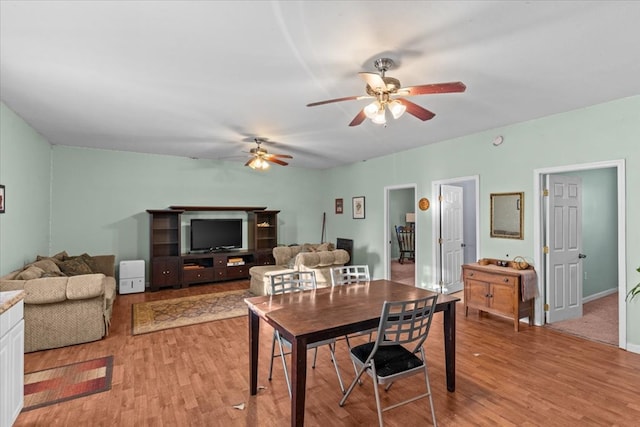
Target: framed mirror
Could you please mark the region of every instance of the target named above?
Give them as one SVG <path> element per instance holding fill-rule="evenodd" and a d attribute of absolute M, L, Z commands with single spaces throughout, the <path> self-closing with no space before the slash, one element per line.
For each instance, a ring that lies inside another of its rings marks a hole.
<path fill-rule="evenodd" d="M 512 193 L 490 193 L 491 200 L 490 233 L 491 237 L 517 239 L 523 239 L 524 209 L 524 192 L 514 192 Z"/>

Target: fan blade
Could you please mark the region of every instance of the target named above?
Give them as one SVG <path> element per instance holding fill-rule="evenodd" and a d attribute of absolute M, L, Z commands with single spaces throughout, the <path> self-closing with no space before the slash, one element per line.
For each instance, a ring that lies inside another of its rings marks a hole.
<path fill-rule="evenodd" d="M 254 163 L 255 158 L 256 157 L 253 157 L 247 161 L 244 166 L 249 166 L 253 161 Z"/>
<path fill-rule="evenodd" d="M 269 154 L 266 156 L 270 157 L 287 158 L 291 159 L 294 158 L 290 155 L 284 154 Z"/>
<path fill-rule="evenodd" d="M 351 122 L 349 125 L 350 126 L 355 126 L 359 125 L 365 120 L 366 116 L 363 108 L 355 117 Z"/>
<path fill-rule="evenodd" d="M 288 163 L 278 159 L 274 158 L 265 158 L 265 160 L 270 162 L 278 164 L 284 166 L 288 165 Z"/>
<path fill-rule="evenodd" d="M 369 86 L 369 87 L 375 91 L 381 90 L 383 91 L 387 91 L 387 87 L 386 84 L 380 75 L 376 73 L 364 72 L 360 72 L 362 73 L 358 73 L 359 77 L 363 79 Z"/>
<path fill-rule="evenodd" d="M 307 107 L 311 107 L 330 103 L 346 101 L 352 100 L 356 100 L 360 98 L 360 96 L 348 96 L 350 97 L 346 97 L 333 99 L 307 104 Z"/>
<path fill-rule="evenodd" d="M 406 112 L 414 116 L 423 121 L 432 119 L 436 114 L 412 102 L 405 99 L 400 98 L 396 99 L 401 103 L 406 106 Z"/>
<path fill-rule="evenodd" d="M 449 93 L 458 92 L 463 92 L 466 90 L 466 86 L 461 82 L 452 82 L 448 83 L 429 84 L 402 88 L 401 87 L 398 91 L 397 95 L 410 96 L 428 94 Z"/>

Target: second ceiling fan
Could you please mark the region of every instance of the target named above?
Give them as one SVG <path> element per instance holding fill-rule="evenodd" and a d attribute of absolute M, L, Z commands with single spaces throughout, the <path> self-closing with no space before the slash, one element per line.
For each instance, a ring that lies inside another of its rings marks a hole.
<path fill-rule="evenodd" d="M 405 111 L 424 122 L 434 117 L 434 113 L 406 99 L 405 97 L 419 95 L 462 92 L 466 91 L 466 86 L 461 82 L 456 82 L 429 84 L 406 87 L 402 87 L 398 79 L 385 76 L 386 71 L 394 65 L 393 60 L 386 58 L 379 58 L 373 64 L 380 73 L 363 72 L 357 73 L 366 83 L 366 88 L 367 95 L 344 97 L 311 103 L 306 105 L 310 107 L 344 101 L 366 99 L 374 99 L 374 101 L 362 109 L 348 125 L 355 126 L 360 125 L 367 117 L 377 124 L 386 124 L 386 109 L 390 111 L 394 119 L 400 118 Z"/>
<path fill-rule="evenodd" d="M 292 155 L 282 154 L 271 154 L 267 152 L 267 150 L 261 147 L 262 140 L 254 137 L 254 142 L 258 145 L 249 151 L 251 158 L 244 165 L 253 169 L 264 170 L 269 168 L 269 162 L 284 166 L 289 164 L 281 158 L 292 159 Z"/>

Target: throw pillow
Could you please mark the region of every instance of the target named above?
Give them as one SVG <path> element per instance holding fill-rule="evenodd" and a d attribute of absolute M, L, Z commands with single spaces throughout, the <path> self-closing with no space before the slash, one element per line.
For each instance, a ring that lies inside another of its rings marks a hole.
<path fill-rule="evenodd" d="M 30 264 L 29 266 L 33 266 L 41 268 L 44 272 L 45 273 L 60 273 L 61 271 L 57 264 L 50 258 L 44 258 Z"/>
<path fill-rule="evenodd" d="M 319 245 L 316 248 L 317 251 L 327 251 L 331 250 L 329 248 L 330 244 L 328 243 L 323 243 Z"/>
<path fill-rule="evenodd" d="M 100 273 L 100 271 L 98 270 L 96 262 L 93 257 L 92 257 L 86 253 L 83 253 L 83 254 L 79 256 L 91 270 L 92 273 Z"/>
<path fill-rule="evenodd" d="M 67 259 L 59 264 L 60 269 L 65 275 L 69 276 L 73 276 L 85 274 L 92 274 L 92 270 L 84 261 L 81 257 L 73 257 Z"/>
<path fill-rule="evenodd" d="M 30 280 L 40 278 L 44 272 L 44 270 L 38 267 L 34 266 L 31 266 L 19 273 L 15 278 L 15 280 Z"/>
<path fill-rule="evenodd" d="M 39 261 L 43 259 L 53 259 L 55 263 L 55 261 L 63 261 L 66 257 L 67 259 L 68 255 L 65 250 L 52 256 L 42 256 L 38 255 L 36 259 L 38 261 Z"/>
<path fill-rule="evenodd" d="M 287 264 L 287 268 L 290 269 L 294 269 L 296 258 L 296 256 L 294 256 L 290 258 Z"/>

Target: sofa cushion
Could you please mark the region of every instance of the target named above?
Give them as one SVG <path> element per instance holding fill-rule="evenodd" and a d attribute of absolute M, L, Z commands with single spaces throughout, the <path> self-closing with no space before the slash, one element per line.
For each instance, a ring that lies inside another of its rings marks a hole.
<path fill-rule="evenodd" d="M 25 296 L 24 300 L 25 304 L 45 304 L 66 301 L 66 287 L 68 279 L 67 277 L 50 277 L 48 278 L 41 278 L 25 281 L 24 284 Z"/>
<path fill-rule="evenodd" d="M 15 277 L 16 280 L 29 280 L 39 278 L 43 275 L 44 271 L 42 268 L 35 266 L 29 266 L 18 274 Z"/>
<path fill-rule="evenodd" d="M 92 274 L 93 272 L 90 267 L 84 260 L 82 257 L 79 256 L 66 259 L 66 260 L 59 263 L 59 266 L 62 272 L 68 276 L 72 276 L 88 274 Z"/>
<path fill-rule="evenodd" d="M 68 279 L 66 291 L 66 297 L 70 300 L 77 300 L 93 298 L 103 295 L 105 291 L 104 276 L 103 274 L 87 274 L 85 275 L 81 275 L 70 277 Z"/>

